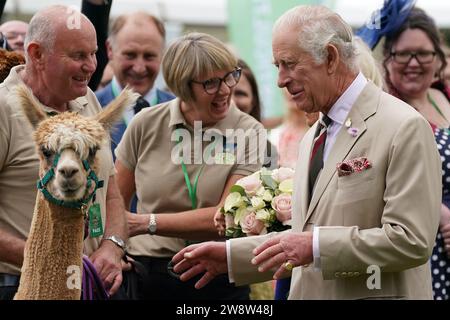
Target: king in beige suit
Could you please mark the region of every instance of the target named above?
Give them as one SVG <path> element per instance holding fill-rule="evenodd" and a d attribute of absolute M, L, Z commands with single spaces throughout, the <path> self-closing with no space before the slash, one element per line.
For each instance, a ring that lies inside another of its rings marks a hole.
<path fill-rule="evenodd" d="M 307 112 L 318 112 L 330 116 L 333 122 L 328 131 L 324 154 L 324 165 L 317 179 L 311 197 L 309 193 L 309 172 L 311 152 L 317 124 L 306 134 L 301 143 L 295 181 L 292 230 L 287 232 L 232 240 L 226 243 L 212 242 L 188 247 L 174 257 L 175 271 L 182 273 L 182 281 L 204 272 L 196 287 L 201 288 L 217 274 L 228 272 L 230 279 L 238 285 L 287 276 L 293 267 L 289 299 L 365 299 L 369 298 L 416 299 L 432 299 L 431 273 L 428 261 L 432 251 L 439 221 L 441 193 L 441 164 L 430 126 L 412 107 L 385 93 L 363 77 L 356 68 L 351 29 L 337 14 L 322 6 L 299 6 L 285 13 L 275 24 L 273 34 L 273 56 L 279 73 L 278 86 L 287 88 L 299 108 Z"/>

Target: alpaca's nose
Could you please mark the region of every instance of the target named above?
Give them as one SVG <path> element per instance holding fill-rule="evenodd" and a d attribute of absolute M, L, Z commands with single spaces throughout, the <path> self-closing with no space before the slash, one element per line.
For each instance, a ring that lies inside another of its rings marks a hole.
<path fill-rule="evenodd" d="M 57 171 L 66 178 L 70 178 L 72 177 L 79 171 L 77 167 L 73 166 L 64 166 Z"/>

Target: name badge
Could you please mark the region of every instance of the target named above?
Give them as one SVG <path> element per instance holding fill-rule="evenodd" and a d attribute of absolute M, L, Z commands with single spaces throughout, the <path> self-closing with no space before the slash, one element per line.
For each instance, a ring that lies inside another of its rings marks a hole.
<path fill-rule="evenodd" d="M 90 237 L 95 238 L 100 236 L 103 235 L 103 230 L 101 214 L 100 205 L 98 203 L 92 204 L 89 209 L 89 223 Z"/>

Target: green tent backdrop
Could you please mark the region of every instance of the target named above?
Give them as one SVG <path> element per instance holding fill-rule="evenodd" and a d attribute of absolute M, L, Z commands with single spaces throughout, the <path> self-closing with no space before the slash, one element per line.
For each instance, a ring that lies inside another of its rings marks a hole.
<path fill-rule="evenodd" d="M 229 18 L 228 29 L 229 38 L 232 46 L 240 57 L 247 62 L 255 74 L 259 85 L 261 99 L 263 106 L 263 117 L 266 118 L 280 116 L 284 114 L 284 104 L 281 91 L 277 86 L 277 73 L 272 61 L 271 33 L 273 24 L 282 13 L 295 6 L 302 4 L 317 4 L 321 3 L 333 8 L 333 1 L 307 0 L 228 0 L 228 16 Z"/>

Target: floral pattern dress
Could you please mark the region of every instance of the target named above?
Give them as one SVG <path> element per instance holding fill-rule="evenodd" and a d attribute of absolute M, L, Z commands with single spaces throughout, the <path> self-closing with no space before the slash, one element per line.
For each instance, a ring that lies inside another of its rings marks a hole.
<path fill-rule="evenodd" d="M 433 283 L 433 294 L 435 300 L 449 300 L 450 294 L 450 259 L 446 253 L 442 236 L 440 231 L 438 231 L 435 244 L 431 258 L 431 268 Z M 450 208 L 450 133 L 449 129 L 445 129 L 433 128 L 436 142 L 442 161 L 442 182 L 443 186 L 442 203 Z"/>

